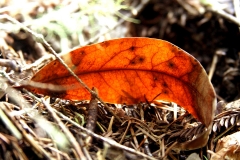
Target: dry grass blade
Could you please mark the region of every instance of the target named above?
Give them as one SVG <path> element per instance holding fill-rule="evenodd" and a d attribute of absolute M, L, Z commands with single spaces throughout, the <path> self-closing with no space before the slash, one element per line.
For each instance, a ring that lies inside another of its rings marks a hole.
<path fill-rule="evenodd" d="M 58 130 L 54 127 L 48 121 L 38 114 L 36 110 L 34 108 L 30 107 L 30 104 L 23 98 L 21 94 L 14 89 L 7 85 L 7 83 L 1 79 L 2 84 L 6 84 L 6 88 L 4 88 L 4 92 L 9 95 L 9 97 L 17 103 L 20 107 L 14 105 L 6 102 L 1 102 L 1 110 L 2 115 L 1 117 L 8 126 L 9 131 L 18 139 L 20 138 L 20 139 L 24 141 L 24 145 L 30 144 L 28 145 L 32 146 L 32 148 L 35 153 L 35 156 L 41 158 L 52 159 L 53 156 L 41 145 L 39 145 L 41 140 L 39 139 L 42 139 L 32 132 L 33 131 L 28 130 L 29 126 L 23 121 L 26 119 L 30 119 L 35 127 L 36 124 L 40 130 L 45 128 L 45 127 L 49 128 L 45 131 L 54 139 L 57 135 L 62 140 L 61 143 L 56 142 L 58 146 L 66 146 L 66 142 L 63 141 L 65 136 Z M 50 143 L 55 140 L 50 139 L 49 141 Z M 10 124 L 10 123 L 14 123 L 14 127 Z M 10 121 L 7 119 L 11 118 Z M 56 134 L 54 133 L 58 133 L 58 135 Z"/>
<path fill-rule="evenodd" d="M 141 152 L 139 152 L 133 149 L 122 145 L 118 143 L 111 139 L 106 138 L 92 132 L 81 126 L 67 117 L 61 113 L 55 110 L 56 113 L 65 120 L 72 124 L 73 125 L 78 128 L 95 138 L 103 141 L 114 147 L 125 150 L 125 151 L 141 156 L 151 160 L 154 160 L 155 158 L 148 156 L 145 154 Z"/>

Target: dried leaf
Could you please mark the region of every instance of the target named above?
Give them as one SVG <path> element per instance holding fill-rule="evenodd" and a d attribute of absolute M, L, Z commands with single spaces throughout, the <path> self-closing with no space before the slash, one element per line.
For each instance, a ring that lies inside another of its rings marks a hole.
<path fill-rule="evenodd" d="M 220 139 L 217 144 L 216 149 L 216 154 L 213 155 L 211 159 L 211 160 L 228 159 L 234 160 L 238 160 L 240 155 L 240 143 L 239 139 L 240 135 L 240 132 L 235 132 L 237 133 L 232 134 Z"/>
<path fill-rule="evenodd" d="M 94 87 L 98 89 L 99 95 L 105 102 L 116 103 L 137 104 L 135 103 L 157 100 L 163 100 L 176 103 L 184 108 L 207 127 L 211 126 L 215 110 L 216 102 L 216 98 L 214 90 L 205 71 L 199 62 L 193 57 L 186 52 L 172 44 L 166 41 L 156 39 L 144 38 L 122 38 L 78 48 L 62 56 L 62 58 L 66 63 L 89 88 Z M 59 61 L 55 60 L 50 63 L 40 70 L 32 79 L 32 81 L 60 85 L 66 89 L 64 92 L 55 92 L 51 90 L 46 90 L 35 87 L 28 87 L 32 92 L 73 100 L 83 100 L 90 99 L 90 93 L 80 85 L 77 81 L 64 67 Z"/>

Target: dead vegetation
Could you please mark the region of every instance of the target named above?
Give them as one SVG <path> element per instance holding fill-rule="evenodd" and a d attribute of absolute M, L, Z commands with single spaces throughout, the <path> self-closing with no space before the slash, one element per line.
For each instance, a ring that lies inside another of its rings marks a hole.
<path fill-rule="evenodd" d="M 238 138 L 239 122 L 240 73 L 239 71 L 240 41 L 238 13 L 240 8 L 236 1 L 216 1 L 215 5 L 207 1 L 196 1 L 171 0 L 161 1 L 157 0 L 125 2 L 118 1 L 108 2 L 109 6 L 104 6 L 105 1 L 92 1 L 80 4 L 76 1 L 66 1 L 32 2 L 26 1 L 20 5 L 12 1 L 1 2 L 0 14 L 0 47 L 1 51 L 0 60 L 1 75 L 0 80 L 0 99 L 0 155 L 1 159 L 190 159 L 191 155 L 195 159 L 223 159 L 227 156 L 233 159 L 238 159 L 239 149 L 239 142 Z M 203 126 L 189 114 L 174 103 L 161 102 L 138 104 L 131 106 L 127 106 L 123 104 L 97 104 L 98 114 L 92 116 L 97 116 L 96 127 L 86 127 L 88 115 L 89 101 L 82 101 L 76 102 L 40 95 L 34 95 L 26 90 L 19 88 L 19 84 L 29 83 L 30 78 L 40 68 L 56 57 L 49 54 L 55 52 L 65 52 L 74 47 L 125 36 L 140 36 L 158 38 L 167 40 L 187 51 L 199 60 L 209 74 L 218 97 L 218 104 L 212 132 L 207 146 L 196 150 L 186 151 L 180 151 L 177 144 L 190 140 L 202 132 Z M 45 42 L 36 37 L 36 33 L 43 35 Z M 25 25 L 34 31 L 33 35 L 26 31 Z M 21 24 L 15 22 L 20 20 Z"/>

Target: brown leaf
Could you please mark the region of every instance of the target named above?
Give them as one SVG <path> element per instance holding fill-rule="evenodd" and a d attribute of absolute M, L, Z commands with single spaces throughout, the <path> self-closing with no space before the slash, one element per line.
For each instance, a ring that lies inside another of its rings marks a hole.
<path fill-rule="evenodd" d="M 240 142 L 239 138 L 240 136 L 240 132 L 237 132 L 235 133 L 222 138 L 219 140 L 218 141 L 216 148 L 216 154 L 214 154 L 211 158 L 211 160 L 218 160 L 225 159 L 238 160 L 240 155 Z"/>
<path fill-rule="evenodd" d="M 193 57 L 186 52 L 172 44 L 166 41 L 156 39 L 144 38 L 122 38 L 78 48 L 62 56 L 63 59 L 66 63 L 87 85 L 90 88 L 94 87 L 98 89 L 100 98 L 107 102 L 116 103 L 137 104 L 135 103 L 157 100 L 162 100 L 174 102 L 183 107 L 206 126 L 210 126 L 212 122 L 214 113 L 216 100 L 214 90 L 205 71 L 199 62 Z M 31 80 L 37 82 L 49 83 L 63 86 L 67 89 L 62 92 L 57 92 L 30 87 L 27 88 L 34 92 L 72 100 L 83 100 L 90 99 L 90 93 L 82 87 L 70 73 L 56 60 L 50 63 L 40 70 Z"/>

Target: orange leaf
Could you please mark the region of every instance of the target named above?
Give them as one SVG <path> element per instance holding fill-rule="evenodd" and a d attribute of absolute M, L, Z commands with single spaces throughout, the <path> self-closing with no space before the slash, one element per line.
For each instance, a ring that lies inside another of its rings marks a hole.
<path fill-rule="evenodd" d="M 95 87 L 99 90 L 99 95 L 104 101 L 114 103 L 121 103 L 132 104 L 155 100 L 160 100 L 171 101 L 176 103 L 184 108 L 200 121 L 208 127 L 211 123 L 213 118 L 216 100 L 214 91 L 205 71 L 199 62 L 190 55 L 181 49 L 166 41 L 147 38 L 122 38 L 111 40 L 100 43 L 87 46 L 76 49 L 67 54 L 62 57 L 68 66 L 86 83 L 89 88 Z M 30 87 L 28 88 L 34 92 L 53 96 L 73 100 L 79 100 L 90 99 L 90 93 L 82 87 L 70 73 L 56 60 L 54 60 L 39 71 L 32 79 L 33 81 L 47 83 L 55 84 L 67 87 L 62 93 Z"/>

